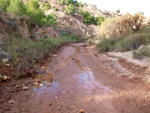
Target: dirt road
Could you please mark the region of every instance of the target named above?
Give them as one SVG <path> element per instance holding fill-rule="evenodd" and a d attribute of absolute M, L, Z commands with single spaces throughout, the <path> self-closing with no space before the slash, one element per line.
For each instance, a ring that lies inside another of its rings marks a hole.
<path fill-rule="evenodd" d="M 88 113 L 150 113 L 150 89 L 147 84 L 142 81 L 146 68 L 134 65 L 127 62 L 123 59 L 118 59 L 104 55 L 99 55 L 94 52 L 94 48 L 91 46 L 86 46 L 83 42 L 78 44 L 74 44 L 67 46 L 61 48 L 57 55 L 53 55 L 53 57 L 45 62 L 41 67 L 42 73 L 44 75 L 40 75 L 35 79 L 28 79 L 17 82 L 16 83 L 12 82 L 8 85 L 7 83 L 0 84 L 1 89 L 0 96 L 0 113 L 80 113 L 84 113 L 84 109 Z M 30 89 L 26 90 L 20 89 L 16 90 L 16 84 L 20 84 L 20 88 L 23 85 L 27 86 Z M 41 81 L 40 85 L 35 83 L 38 79 Z M 13 99 L 13 103 L 9 103 L 7 102 Z M 47 86 L 49 82 L 52 86 Z M 13 88 L 15 91 L 10 92 Z"/>

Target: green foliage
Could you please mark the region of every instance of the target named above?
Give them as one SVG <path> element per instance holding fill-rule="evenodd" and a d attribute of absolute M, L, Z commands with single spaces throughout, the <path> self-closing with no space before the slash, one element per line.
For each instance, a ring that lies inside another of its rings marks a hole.
<path fill-rule="evenodd" d="M 139 32 L 135 33 L 128 34 L 118 38 L 109 38 L 105 39 L 107 38 L 101 39 L 101 40 L 99 44 L 97 44 L 97 50 L 98 48 L 99 52 L 112 51 L 126 51 L 138 49 L 141 45 L 149 45 L 150 43 L 150 32 L 149 34 L 150 27 L 148 27 L 150 26 L 146 27 L 140 30 Z"/>
<path fill-rule="evenodd" d="M 87 24 L 91 24 L 91 16 L 89 12 L 88 11 L 84 11 L 83 14 L 83 18 L 84 18 L 83 22 Z"/>
<path fill-rule="evenodd" d="M 83 11 L 81 7 L 80 7 L 78 12 L 80 13 L 78 14 L 83 14 Z"/>
<path fill-rule="evenodd" d="M 62 35 L 62 39 L 64 43 L 70 43 L 81 42 L 83 40 L 75 35 L 71 34 L 68 34 L 66 33 Z"/>
<path fill-rule="evenodd" d="M 61 0 L 61 5 L 65 5 L 65 4 L 64 0 Z"/>
<path fill-rule="evenodd" d="M 120 12 L 119 8 L 118 10 L 116 10 L 117 13 L 121 13 Z"/>
<path fill-rule="evenodd" d="M 42 3 L 42 7 L 45 7 L 45 3 L 43 1 Z"/>
<path fill-rule="evenodd" d="M 44 26 L 46 23 L 46 17 L 43 10 L 41 9 L 40 8 L 39 4 L 37 0 L 30 0 L 28 4 L 27 5 L 27 15 L 32 19 L 30 20 L 34 20 L 32 21 L 40 26 Z"/>
<path fill-rule="evenodd" d="M 51 15 L 47 15 L 46 19 L 47 17 L 47 24 L 49 24 L 53 26 L 54 28 L 56 26 L 56 22 L 58 17 L 53 13 L 49 14 Z"/>
<path fill-rule="evenodd" d="M 45 6 L 45 10 L 47 11 L 51 8 L 49 3 L 46 3 Z"/>
<path fill-rule="evenodd" d="M 13 13 L 20 16 L 26 14 L 26 7 L 23 2 L 22 0 L 10 0 L 10 4 L 7 8 L 8 13 Z"/>
<path fill-rule="evenodd" d="M 58 11 L 58 8 L 56 7 L 53 9 L 56 11 Z"/>
<path fill-rule="evenodd" d="M 71 1 L 72 0 L 66 0 L 66 5 L 69 5 Z"/>
<path fill-rule="evenodd" d="M 74 15 L 76 10 L 74 6 L 75 5 L 69 4 L 71 5 L 67 6 L 65 10 L 67 14 Z"/>
<path fill-rule="evenodd" d="M 101 23 L 105 21 L 104 17 L 102 16 L 98 16 L 96 19 L 96 25 L 101 25 Z"/>
<path fill-rule="evenodd" d="M 6 11 L 8 6 L 9 6 L 10 2 L 10 0 L 0 0 L 0 8 L 4 11 Z"/>
<path fill-rule="evenodd" d="M 79 7 L 82 7 L 83 6 L 82 2 L 79 2 Z"/>

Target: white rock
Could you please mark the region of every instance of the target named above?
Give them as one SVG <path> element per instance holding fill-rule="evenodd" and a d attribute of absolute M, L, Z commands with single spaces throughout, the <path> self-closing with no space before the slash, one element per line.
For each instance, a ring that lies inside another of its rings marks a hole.
<path fill-rule="evenodd" d="M 6 76 L 4 76 L 3 79 L 5 81 L 9 78 Z"/>
<path fill-rule="evenodd" d="M 44 84 L 39 84 L 40 87 L 44 86 Z"/>
<path fill-rule="evenodd" d="M 28 90 L 29 88 L 25 86 L 24 85 L 22 89 L 24 90 Z"/>

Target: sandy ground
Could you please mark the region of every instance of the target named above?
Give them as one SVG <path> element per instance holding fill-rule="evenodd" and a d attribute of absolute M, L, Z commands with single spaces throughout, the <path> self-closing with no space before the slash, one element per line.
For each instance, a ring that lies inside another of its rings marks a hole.
<path fill-rule="evenodd" d="M 42 75 L 38 75 L 36 79 L 29 78 L 17 81 L 12 81 L 8 83 L 4 83 L 4 82 L 0 84 L 0 113 L 80 113 L 84 113 L 84 109 L 88 113 L 150 113 L 150 91 L 149 84 L 144 81 L 146 74 L 147 67 L 133 64 L 133 63 L 126 61 L 126 59 L 111 57 L 107 55 L 100 55 L 95 52 L 94 47 L 85 45 L 83 42 L 78 44 L 70 44 L 72 45 L 62 47 L 59 51 L 57 55 L 54 55 L 43 64 L 42 64 L 38 70 L 42 71 Z M 22 90 L 22 86 L 26 86 L 30 89 L 26 90 Z M 46 86 L 49 82 L 52 86 Z M 41 83 L 36 84 L 38 79 Z M 40 87 L 39 84 L 44 85 Z M 10 102 L 11 99 L 14 102 Z"/>

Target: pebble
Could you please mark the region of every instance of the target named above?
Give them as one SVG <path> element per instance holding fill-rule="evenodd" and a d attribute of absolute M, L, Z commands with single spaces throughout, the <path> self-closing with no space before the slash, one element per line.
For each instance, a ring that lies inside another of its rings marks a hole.
<path fill-rule="evenodd" d="M 80 108 L 79 113 L 86 113 L 86 110 L 82 109 L 81 110 Z"/>
<path fill-rule="evenodd" d="M 29 88 L 25 86 L 24 85 L 22 89 L 24 90 L 28 90 Z"/>
<path fill-rule="evenodd" d="M 39 84 L 40 87 L 44 86 L 44 84 Z"/>
<path fill-rule="evenodd" d="M 13 104 L 15 102 L 13 100 L 9 100 L 8 102 L 9 104 Z"/>
<path fill-rule="evenodd" d="M 38 82 L 37 82 L 35 83 L 34 84 L 34 85 L 38 85 Z"/>
<path fill-rule="evenodd" d="M 10 67 L 10 64 L 4 64 L 8 67 Z"/>
<path fill-rule="evenodd" d="M 3 79 L 5 81 L 9 78 L 6 76 L 4 76 Z"/>
<path fill-rule="evenodd" d="M 57 110 L 60 111 L 61 110 L 61 106 L 57 106 Z"/>
<path fill-rule="evenodd" d="M 48 87 L 52 85 L 49 83 L 46 84 L 47 88 Z"/>
<path fill-rule="evenodd" d="M 26 111 L 26 109 L 24 108 L 22 108 L 21 111 Z"/>
<path fill-rule="evenodd" d="M 8 63 L 9 60 L 7 59 L 3 59 L 2 62 L 4 63 Z"/>
<path fill-rule="evenodd" d="M 39 79 L 35 79 L 32 81 L 36 82 L 40 82 L 40 80 Z"/>

